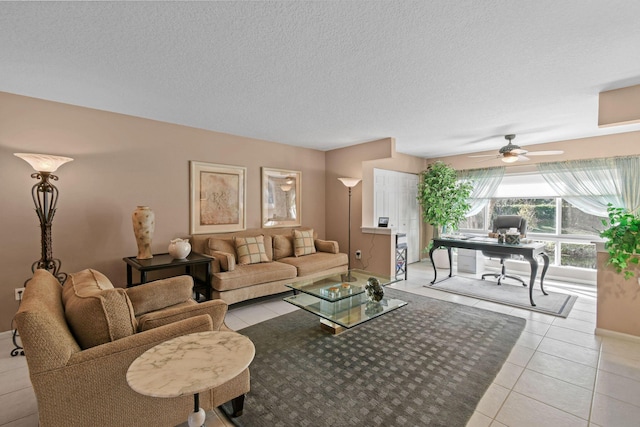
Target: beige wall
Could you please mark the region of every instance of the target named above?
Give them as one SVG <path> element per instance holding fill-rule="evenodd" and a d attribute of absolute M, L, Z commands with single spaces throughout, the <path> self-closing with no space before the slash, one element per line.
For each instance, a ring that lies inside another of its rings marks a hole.
<path fill-rule="evenodd" d="M 2 201 L 0 228 L 4 243 L 0 258 L 0 330 L 6 331 L 17 308 L 13 288 L 21 287 L 31 275 L 31 264 L 40 258 L 40 231 L 30 192 L 37 180 L 30 178 L 33 169 L 24 161 L 14 156 L 14 152 L 34 152 L 69 156 L 76 159 L 57 170 L 60 195 L 53 225 L 53 256 L 62 260 L 62 271 L 69 273 L 91 267 L 103 272 L 119 287 L 126 282 L 124 257 L 137 255 L 130 215 L 137 205 L 149 205 L 155 211 L 156 225 L 152 248 L 155 253 L 166 252 L 170 239 L 189 235 L 189 160 L 247 167 L 247 228 L 260 227 L 260 166 L 302 171 L 302 224 L 315 228 L 321 238 L 325 236 L 325 152 L 213 132 L 8 94 L 0 94 L 0 197 Z"/>
<path fill-rule="evenodd" d="M 338 241 L 342 252 L 347 252 L 348 242 L 348 190 L 337 178 L 342 177 L 360 178 L 364 180 L 352 190 L 351 225 L 351 268 L 361 268 L 380 274 L 390 275 L 393 271 L 393 260 L 391 235 L 363 233 L 361 227 L 373 227 L 373 169 L 377 168 L 412 173 L 419 173 L 426 165 L 425 159 L 400 154 L 395 152 L 395 141 L 392 137 L 379 140 L 326 152 L 326 195 L 327 201 L 326 212 L 327 238 Z M 357 249 L 362 250 L 362 260 L 356 260 L 354 254 Z"/>
<path fill-rule="evenodd" d="M 632 267 L 635 276 L 629 279 L 624 279 L 624 275 L 616 272 L 614 268 L 606 265 L 609 259 L 609 255 L 605 250 L 597 253 L 597 313 L 596 326 L 598 330 L 627 334 L 640 337 L 640 267 L 636 266 Z"/>

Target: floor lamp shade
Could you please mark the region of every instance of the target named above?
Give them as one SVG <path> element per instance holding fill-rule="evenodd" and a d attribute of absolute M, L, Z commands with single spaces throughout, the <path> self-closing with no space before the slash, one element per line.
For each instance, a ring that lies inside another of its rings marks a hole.
<path fill-rule="evenodd" d="M 361 180 L 362 179 L 356 178 L 337 178 L 347 187 L 352 188 L 356 186 Z"/>
<path fill-rule="evenodd" d="M 51 173 L 54 172 L 62 165 L 73 160 L 72 158 L 66 157 L 42 154 L 24 153 L 14 153 L 14 155 L 24 160 L 30 164 L 36 172 L 47 172 Z"/>
<path fill-rule="evenodd" d="M 345 281 L 352 281 L 351 270 L 351 239 L 350 235 L 351 229 L 351 202 L 352 188 L 356 186 L 362 179 L 356 178 L 338 178 L 349 190 L 349 195 L 348 226 L 348 269 L 349 271 Z"/>

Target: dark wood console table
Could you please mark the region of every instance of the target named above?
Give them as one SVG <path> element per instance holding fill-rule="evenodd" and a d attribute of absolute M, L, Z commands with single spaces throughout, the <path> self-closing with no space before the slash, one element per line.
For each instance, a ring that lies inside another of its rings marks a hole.
<path fill-rule="evenodd" d="M 207 300 L 211 299 L 211 258 L 195 252 L 191 252 L 185 259 L 173 259 L 168 253 L 162 254 L 154 254 L 152 259 L 138 259 L 135 257 L 126 257 L 122 259 L 127 265 L 127 287 L 143 284 L 147 282 L 147 272 L 152 271 L 181 267 L 185 268 L 186 274 L 191 275 L 194 280 L 194 291 L 204 296 Z M 204 265 L 206 269 L 206 277 L 204 281 L 196 277 L 191 267 L 198 265 Z M 135 268 L 140 274 L 140 283 L 136 284 L 133 283 L 132 270 Z"/>
<path fill-rule="evenodd" d="M 433 239 L 433 245 L 429 252 L 434 270 L 434 280 L 430 283 L 435 285 L 437 277 L 437 272 L 432 255 L 434 250 L 438 248 L 443 247 L 447 249 L 449 258 L 449 277 L 452 277 L 452 261 L 451 248 L 459 248 L 477 250 L 486 250 L 497 253 L 503 253 L 509 255 L 521 255 L 530 263 L 531 269 L 529 285 L 529 292 L 530 302 L 532 306 L 536 306 L 533 299 L 533 288 L 538 268 L 538 262 L 536 258 L 539 256 L 543 259 L 544 263 L 540 281 L 540 288 L 544 295 L 547 295 L 543 287 L 543 281 L 549 265 L 549 259 L 544 250 L 544 244 L 539 242 L 519 244 L 498 243 L 496 239 L 478 237 L 476 238 L 467 238 L 463 239 L 445 238 Z"/>

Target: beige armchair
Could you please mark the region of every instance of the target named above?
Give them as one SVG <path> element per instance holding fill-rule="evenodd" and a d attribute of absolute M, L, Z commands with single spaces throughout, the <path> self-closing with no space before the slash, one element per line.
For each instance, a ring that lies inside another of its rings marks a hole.
<path fill-rule="evenodd" d="M 126 382 L 126 372 L 130 364 L 146 350 L 169 339 L 191 333 L 212 330 L 228 330 L 224 324 L 227 305 L 221 299 L 198 304 L 191 299 L 193 283 L 190 276 L 165 279 L 128 289 L 114 288 L 104 276 L 94 270 L 71 274 L 62 288 L 54 276 L 45 270 L 39 269 L 27 284 L 16 319 L 38 405 L 40 426 L 85 426 L 89 425 L 110 426 L 172 426 L 184 422 L 193 408 L 193 395 L 177 398 L 154 398 L 141 395 L 133 391 Z M 241 413 L 244 396 L 249 390 L 249 369 L 224 385 L 200 394 L 200 404 L 203 409 L 208 410 L 232 400 L 234 411 Z"/>

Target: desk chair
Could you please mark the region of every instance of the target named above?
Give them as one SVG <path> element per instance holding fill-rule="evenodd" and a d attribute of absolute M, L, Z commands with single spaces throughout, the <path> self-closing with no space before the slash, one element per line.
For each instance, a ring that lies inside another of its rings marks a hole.
<path fill-rule="evenodd" d="M 504 215 L 496 217 L 493 223 L 493 233 L 505 233 L 511 228 L 516 228 L 522 237 L 526 236 L 527 221 L 523 217 L 516 215 Z M 486 257 L 493 258 L 500 258 L 501 269 L 501 273 L 486 273 L 481 276 L 483 281 L 488 275 L 499 279 L 498 280 L 497 284 L 501 286 L 501 281 L 505 278 L 510 278 L 520 282 L 525 286 L 528 286 L 523 279 L 518 276 L 510 275 L 506 275 L 504 260 L 513 256 L 508 254 L 492 252 L 484 249 L 482 252 Z"/>

